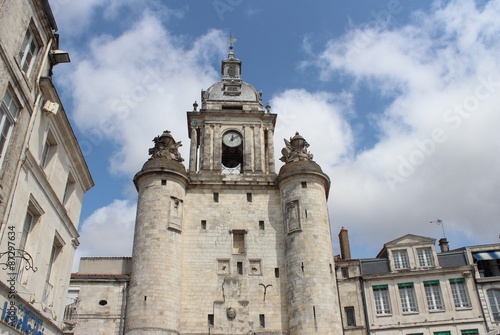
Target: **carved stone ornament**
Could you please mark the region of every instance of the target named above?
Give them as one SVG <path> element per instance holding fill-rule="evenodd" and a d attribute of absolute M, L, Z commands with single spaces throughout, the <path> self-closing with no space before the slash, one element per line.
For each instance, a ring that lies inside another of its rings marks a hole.
<path fill-rule="evenodd" d="M 297 132 L 296 132 L 295 136 L 289 140 L 284 139 L 286 147 L 282 149 L 281 153 L 284 155 L 279 159 L 286 163 L 294 162 L 299 161 L 312 161 L 313 155 L 306 150 L 310 146 L 305 139 Z"/>
<path fill-rule="evenodd" d="M 184 160 L 181 156 L 178 150 L 179 147 L 182 146 L 181 142 L 176 142 L 172 136 L 170 131 L 166 130 L 161 136 L 158 136 L 153 139 L 155 146 L 149 149 L 149 154 L 152 155 L 151 159 L 164 157 L 170 159 L 180 162 Z"/>
<path fill-rule="evenodd" d="M 229 320 L 233 320 L 236 316 L 236 311 L 235 309 L 231 307 L 232 308 L 228 308 L 226 313 Z"/>

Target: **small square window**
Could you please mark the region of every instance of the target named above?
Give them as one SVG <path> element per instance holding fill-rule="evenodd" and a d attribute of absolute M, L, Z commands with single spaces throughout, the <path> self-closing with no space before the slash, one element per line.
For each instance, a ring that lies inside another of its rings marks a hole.
<path fill-rule="evenodd" d="M 201 228 L 202 230 L 206 230 L 207 224 L 206 220 L 201 220 Z"/>
<path fill-rule="evenodd" d="M 248 193 L 246 194 L 247 198 L 247 202 L 252 202 L 252 193 Z"/>
<path fill-rule="evenodd" d="M 343 278 L 349 278 L 349 272 L 347 267 L 343 268 L 341 268 L 342 279 Z"/>
<path fill-rule="evenodd" d="M 351 327 L 356 326 L 355 316 L 355 312 L 354 307 L 345 307 L 345 311 L 347 323 L 347 326 Z"/>
<path fill-rule="evenodd" d="M 217 203 L 219 202 L 219 194 L 218 192 L 214 192 L 213 195 L 213 201 Z"/>
<path fill-rule="evenodd" d="M 307 188 L 307 182 L 301 182 L 302 189 L 303 188 Z"/>
<path fill-rule="evenodd" d="M 163 186 L 167 184 L 167 182 L 164 178 L 162 181 L 161 179 L 161 185 L 163 185 Z"/>
<path fill-rule="evenodd" d="M 264 221 L 259 221 L 259 228 L 260 230 L 264 230 L 265 228 Z"/>
<path fill-rule="evenodd" d="M 245 231 L 243 230 L 235 230 L 232 232 L 233 236 L 233 249 L 232 253 L 235 254 L 244 254 L 245 252 Z"/>
<path fill-rule="evenodd" d="M 237 274 L 239 275 L 243 275 L 243 263 L 241 262 L 237 262 Z"/>
<path fill-rule="evenodd" d="M 259 316 L 259 320 L 260 326 L 261 328 L 265 328 L 265 316 L 264 314 L 260 314 Z"/>
<path fill-rule="evenodd" d="M 208 321 L 208 325 L 210 326 L 214 326 L 214 315 L 212 314 L 208 314 L 207 321 Z"/>

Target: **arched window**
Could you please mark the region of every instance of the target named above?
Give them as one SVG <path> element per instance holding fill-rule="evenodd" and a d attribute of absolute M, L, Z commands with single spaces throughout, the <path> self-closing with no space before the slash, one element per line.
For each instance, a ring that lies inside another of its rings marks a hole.
<path fill-rule="evenodd" d="M 231 173 L 238 173 L 241 171 L 243 160 L 243 139 L 242 135 L 238 131 L 231 130 L 224 133 L 222 137 L 222 161 L 223 169 Z"/>

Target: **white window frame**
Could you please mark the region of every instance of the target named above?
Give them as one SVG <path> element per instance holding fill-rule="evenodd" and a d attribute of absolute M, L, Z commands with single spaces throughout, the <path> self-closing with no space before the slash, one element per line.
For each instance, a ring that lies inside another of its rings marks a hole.
<path fill-rule="evenodd" d="M 500 320 L 500 289 L 494 289 L 496 288 L 487 290 L 488 299 L 489 303 L 492 313 L 492 317 L 495 322 L 499 322 Z"/>
<path fill-rule="evenodd" d="M 17 117 L 20 111 L 20 108 L 15 96 L 11 90 L 7 89 L 4 94 L 2 101 L 0 103 L 0 165 L 3 163 L 4 157 L 7 150 L 12 131 L 15 125 Z"/>
<path fill-rule="evenodd" d="M 35 34 L 34 28 L 30 25 L 27 30 L 22 44 L 20 50 L 18 54 L 18 58 L 21 69 L 26 75 L 30 74 L 35 62 L 38 52 L 40 49 L 40 44 Z"/>
<path fill-rule="evenodd" d="M 390 302 L 390 298 L 388 289 L 387 285 L 382 285 L 380 286 L 374 286 L 373 289 L 374 298 L 376 310 L 376 314 L 379 315 L 391 315 L 392 311 Z"/>
<path fill-rule="evenodd" d="M 409 259 L 407 249 L 402 249 L 404 250 L 393 250 L 392 253 L 393 257 L 394 269 L 398 270 L 403 269 L 409 269 L 410 267 Z"/>
<path fill-rule="evenodd" d="M 420 267 L 431 267 L 435 266 L 434 256 L 432 250 L 432 248 L 428 247 L 426 248 L 418 248 L 417 250 L 417 254 Z"/>
<path fill-rule="evenodd" d="M 418 312 L 418 307 L 415 294 L 413 283 L 406 283 L 404 284 L 398 284 L 398 287 L 399 291 L 402 310 L 403 313 L 413 313 Z"/>
<path fill-rule="evenodd" d="M 467 290 L 466 284 L 464 279 L 451 279 L 450 282 L 451 289 L 454 302 L 455 308 L 470 308 L 471 306 L 470 300 L 469 297 Z"/>
<path fill-rule="evenodd" d="M 50 130 L 49 131 L 45 140 L 44 144 L 40 158 L 40 166 L 44 169 L 48 166 L 51 160 L 55 153 L 57 145 L 55 138 Z"/>
<path fill-rule="evenodd" d="M 427 304 L 429 311 L 432 311 L 445 310 L 441 292 L 440 285 L 441 284 L 432 282 L 426 283 L 424 282 L 425 293 L 426 295 Z"/>
<path fill-rule="evenodd" d="M 68 175 L 68 176 L 63 197 L 63 204 L 67 204 L 71 197 L 74 191 L 76 186 L 76 182 L 71 172 Z"/>

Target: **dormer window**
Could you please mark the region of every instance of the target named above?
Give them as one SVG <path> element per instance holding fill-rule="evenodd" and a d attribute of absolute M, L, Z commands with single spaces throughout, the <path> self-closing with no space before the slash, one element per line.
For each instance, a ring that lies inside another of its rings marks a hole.
<path fill-rule="evenodd" d="M 421 248 L 417 249 L 418 260 L 419 262 L 420 267 L 430 267 L 434 266 L 434 259 L 432 251 L 433 250 L 429 247 L 430 248 Z"/>
<path fill-rule="evenodd" d="M 409 266 L 409 262 L 408 255 L 406 250 L 396 250 L 392 252 L 393 256 L 394 268 L 398 270 L 401 269 L 407 269 L 411 266 Z"/>

